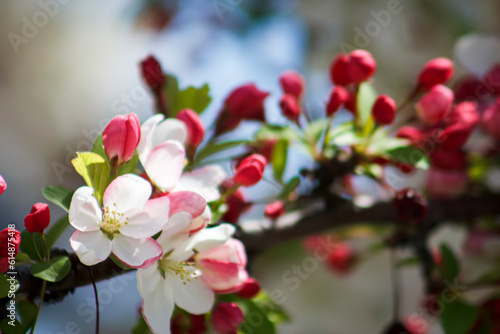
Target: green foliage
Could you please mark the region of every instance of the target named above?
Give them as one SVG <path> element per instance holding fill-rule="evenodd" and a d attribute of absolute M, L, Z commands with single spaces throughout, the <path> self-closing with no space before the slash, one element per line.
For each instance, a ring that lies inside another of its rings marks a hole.
<path fill-rule="evenodd" d="M 60 219 L 55 223 L 53 224 L 46 234 L 46 245 L 48 249 L 51 249 L 55 243 L 58 239 L 63 233 L 69 225 L 68 215 L 66 215 Z"/>
<path fill-rule="evenodd" d="M 199 114 L 205 110 L 211 102 L 210 91 L 208 84 L 205 84 L 199 88 L 191 86 L 184 89 L 180 90 L 178 81 L 176 77 L 171 75 L 166 75 L 166 83 L 162 93 L 166 101 L 169 117 L 174 117 L 182 110 L 187 108 L 191 109 Z"/>
<path fill-rule="evenodd" d="M 455 255 L 451 249 L 445 244 L 440 244 L 440 252 L 442 260 L 442 264 L 440 267 L 442 278 L 449 281 L 449 282 L 453 282 L 458 275 L 460 271 L 459 263 Z"/>
<path fill-rule="evenodd" d="M 317 143 L 322 136 L 322 135 L 325 131 L 330 121 L 328 118 L 321 118 L 311 122 L 308 126 L 305 132 L 305 138 L 307 142 L 311 144 L 316 143 Z"/>
<path fill-rule="evenodd" d="M 283 174 L 285 170 L 287 161 L 288 144 L 288 140 L 284 139 L 280 139 L 275 145 L 273 151 L 272 158 L 272 162 L 273 174 L 274 178 L 280 182 L 282 182 Z"/>
<path fill-rule="evenodd" d="M 374 123 L 372 115 L 372 107 L 378 95 L 372 84 L 368 82 L 364 82 L 360 84 L 357 95 L 357 101 L 358 123 L 358 127 L 362 135 L 368 135 L 372 130 L 374 126 Z"/>
<path fill-rule="evenodd" d="M 237 140 L 233 141 L 229 141 L 217 143 L 210 143 L 204 147 L 199 151 L 198 152 L 196 156 L 196 162 L 199 162 L 208 157 L 217 153 L 248 143 L 248 140 Z"/>
<path fill-rule="evenodd" d="M 45 280 L 49 282 L 56 282 L 61 280 L 68 274 L 71 269 L 71 264 L 69 258 L 66 256 L 59 256 L 54 258 L 47 262 L 38 262 L 34 264 L 30 267 L 30 271 L 32 275 L 38 278 Z"/>
<path fill-rule="evenodd" d="M 135 326 L 132 331 L 132 334 L 152 334 L 147 324 L 142 315 L 141 313 L 139 316 L 139 318 Z"/>
<path fill-rule="evenodd" d="M 474 324 L 479 315 L 479 311 L 477 307 L 458 301 L 449 302 L 443 301 L 445 306 L 441 315 L 441 323 L 445 334 L 467 334 Z"/>
<path fill-rule="evenodd" d="M 279 198 L 286 199 L 287 199 L 292 192 L 299 186 L 300 182 L 300 178 L 296 176 L 295 176 L 286 183 L 282 191 L 279 196 Z"/>
<path fill-rule="evenodd" d="M 21 242 L 20 246 L 21 250 L 29 256 L 29 258 L 35 261 L 39 261 L 43 260 L 44 256 L 44 251 L 42 238 L 40 233 L 30 233 L 26 230 L 21 232 Z"/>
<path fill-rule="evenodd" d="M 92 153 L 95 153 L 102 157 L 108 164 L 109 162 L 103 146 L 103 140 L 102 133 L 100 133 L 95 140 L 93 144 L 93 146 L 91 150 Z"/>
<path fill-rule="evenodd" d="M 390 149 L 386 151 L 387 156 L 393 161 L 395 161 L 407 164 L 413 165 L 418 168 L 423 169 L 428 169 L 430 165 L 429 157 L 421 150 L 413 146 L 401 146 L 403 147 L 398 147 Z"/>
<path fill-rule="evenodd" d="M 16 305 L 16 309 L 19 314 L 20 321 L 23 327 L 26 331 L 32 327 L 35 320 L 36 315 L 37 311 L 37 308 L 35 304 L 27 300 L 20 300 Z"/>
<path fill-rule="evenodd" d="M 2 273 L 0 273 L 0 299 L 8 296 L 12 291 L 10 291 L 11 284 L 10 281 L 7 280 L 11 278 L 11 277 Z M 16 291 L 19 286 L 19 284 L 16 279 L 14 286 L 15 285 L 15 289 Z"/>
<path fill-rule="evenodd" d="M 100 204 L 102 201 L 103 194 L 106 188 L 110 171 L 110 168 L 105 159 L 96 153 L 88 152 L 77 152 L 78 157 L 72 160 L 75 169 L 84 179 L 87 185 L 94 189 L 94 195 Z"/>
<path fill-rule="evenodd" d="M 288 126 L 272 125 L 264 124 L 255 134 L 255 138 L 257 141 L 262 140 L 276 140 L 285 139 L 289 141 L 289 142 L 293 142 L 299 140 L 300 138 L 299 134 L 290 127 Z"/>
<path fill-rule="evenodd" d="M 12 321 L 8 318 L 7 318 L 0 320 L 0 329 L 2 333 L 7 334 L 25 334 L 27 330 L 20 324 L 18 320 L 14 320 L 14 325 L 10 325 L 9 322 Z"/>
<path fill-rule="evenodd" d="M 42 195 L 49 201 L 57 205 L 67 212 L 68 212 L 73 194 L 74 192 L 70 189 L 63 186 L 54 185 L 50 185 L 42 189 Z"/>

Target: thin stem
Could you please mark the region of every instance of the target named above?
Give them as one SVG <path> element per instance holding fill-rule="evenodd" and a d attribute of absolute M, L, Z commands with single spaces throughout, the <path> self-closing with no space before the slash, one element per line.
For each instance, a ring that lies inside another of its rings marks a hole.
<path fill-rule="evenodd" d="M 326 131 L 324 137 L 323 145 L 322 148 L 321 155 L 324 156 L 324 152 L 328 144 L 329 136 L 329 131 L 331 127 L 333 120 L 333 116 L 331 116 L 328 123 L 326 127 Z"/>
<path fill-rule="evenodd" d="M 95 299 L 96 313 L 96 317 L 95 334 L 99 334 L 100 313 L 99 308 L 99 302 L 97 289 L 94 277 L 92 273 L 92 271 L 90 267 L 88 267 L 88 269 L 92 282 L 94 293 Z"/>

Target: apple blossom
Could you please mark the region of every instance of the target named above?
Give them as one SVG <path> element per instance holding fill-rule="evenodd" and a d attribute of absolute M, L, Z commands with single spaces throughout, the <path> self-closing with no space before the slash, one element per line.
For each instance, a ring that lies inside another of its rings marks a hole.
<path fill-rule="evenodd" d="M 178 119 L 185 123 L 187 131 L 187 138 L 186 143 L 187 145 L 196 149 L 203 139 L 205 130 L 200 118 L 197 113 L 190 109 L 184 109 L 179 112 L 176 117 Z"/>
<path fill-rule="evenodd" d="M 396 137 L 410 140 L 410 141 L 413 145 L 417 145 L 423 138 L 423 136 L 422 132 L 418 129 L 414 127 L 410 126 L 404 126 L 400 128 L 399 128 L 397 132 L 396 133 Z"/>
<path fill-rule="evenodd" d="M 0 177 L 0 195 L 7 189 L 7 185 L 3 177 L 2 176 L 1 174 Z"/>
<path fill-rule="evenodd" d="M 48 226 L 50 222 L 50 210 L 47 204 L 43 203 L 37 203 L 32 206 L 29 214 L 25 217 L 24 222 L 27 231 L 31 233 L 39 232 L 43 232 Z"/>
<path fill-rule="evenodd" d="M 260 283 L 255 279 L 253 278 L 248 278 L 244 283 L 240 290 L 237 293 L 238 296 L 246 299 L 250 299 L 253 298 L 258 295 L 261 289 Z"/>
<path fill-rule="evenodd" d="M 349 60 L 348 55 L 344 54 L 340 54 L 334 58 L 331 64 L 329 69 L 331 81 L 336 85 L 342 86 L 346 86 L 352 82 L 347 75 L 347 64 Z"/>
<path fill-rule="evenodd" d="M 376 67 L 376 63 L 374 59 L 370 53 L 365 50 L 359 49 L 351 52 L 349 56 L 348 61 L 346 65 L 346 72 L 350 82 L 357 84 L 367 80 L 375 73 Z"/>
<path fill-rule="evenodd" d="M 150 55 L 141 62 L 140 66 L 142 75 L 149 89 L 153 90 L 153 91 L 157 92 L 161 89 L 165 82 L 165 78 L 160 64 L 154 56 Z"/>
<path fill-rule="evenodd" d="M 299 116 L 301 112 L 301 109 L 297 100 L 294 96 L 287 94 L 286 94 L 281 97 L 279 104 L 280 107 L 283 115 L 289 119 L 295 122 L 297 122 Z"/>
<path fill-rule="evenodd" d="M 212 316 L 211 321 L 212 325 L 217 333 L 222 334 L 236 334 L 238 326 L 242 323 L 244 318 L 243 313 L 239 307 L 236 303 L 221 303 L 216 306 L 212 312 Z"/>
<path fill-rule="evenodd" d="M 331 90 L 329 100 L 327 104 L 326 111 L 326 115 L 329 116 L 333 115 L 335 112 L 339 110 L 339 108 L 349 100 L 349 93 L 346 89 L 341 86 L 336 86 Z"/>
<path fill-rule="evenodd" d="M 418 117 L 425 123 L 429 125 L 433 125 L 438 123 L 444 118 L 446 113 L 450 110 L 454 99 L 454 95 L 452 91 L 445 86 L 441 85 L 436 85 L 420 99 L 415 106 L 417 113 Z"/>
<path fill-rule="evenodd" d="M 262 155 L 257 154 L 253 154 L 246 158 L 240 163 L 236 169 L 234 177 L 234 181 L 239 184 L 245 186 L 251 186 L 256 184 L 262 179 L 265 167 L 266 167 L 267 161 Z"/>
<path fill-rule="evenodd" d="M 379 95 L 375 101 L 372 107 L 372 114 L 375 120 L 378 124 L 387 125 L 392 123 L 394 119 L 395 115 L 396 108 L 396 104 L 394 100 L 386 95 Z"/>
<path fill-rule="evenodd" d="M 439 58 L 435 58 L 427 62 L 421 70 L 419 74 L 417 83 L 419 88 L 426 90 L 430 90 L 433 86 L 446 83 L 453 75 L 454 69 L 452 61 L 446 58 L 441 57 Z"/>
<path fill-rule="evenodd" d="M 294 96 L 295 98 L 300 99 L 304 90 L 304 80 L 302 76 L 298 73 L 294 71 L 290 70 L 282 73 L 279 79 L 280 85 L 284 93 Z"/>
<path fill-rule="evenodd" d="M 135 114 L 129 114 L 127 115 L 119 115 L 114 117 L 105 128 L 102 135 L 104 149 L 107 156 L 111 163 L 111 164 L 116 163 L 119 165 L 130 160 L 138 145 L 141 135 L 141 129 L 139 120 Z"/>

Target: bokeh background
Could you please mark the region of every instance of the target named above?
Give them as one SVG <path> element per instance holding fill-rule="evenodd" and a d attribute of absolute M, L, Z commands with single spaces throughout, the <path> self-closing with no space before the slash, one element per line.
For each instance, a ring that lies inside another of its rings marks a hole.
<path fill-rule="evenodd" d="M 280 121 L 278 102 L 280 94 L 277 78 L 284 69 L 299 70 L 307 80 L 307 105 L 313 114 L 321 114 L 329 89 L 328 66 L 335 54 L 357 48 L 369 49 L 379 64 L 374 84 L 378 91 L 401 101 L 408 92 L 421 65 L 430 58 L 441 56 L 453 58 L 454 43 L 460 36 L 476 32 L 498 35 L 500 31 L 500 2 L 493 0 L 301 0 L 225 0 L 157 1 L 119 0 L 97 1 L 57 0 L 17 1 L 0 1 L 0 172 L 8 182 L 8 189 L 0 198 L 0 229 L 13 222 L 22 230 L 24 218 L 33 203 L 43 201 L 40 189 L 50 184 L 64 184 L 76 189 L 82 182 L 69 163 L 76 150 L 88 150 L 92 140 L 115 114 L 135 112 L 143 120 L 152 115 L 152 101 L 139 78 L 138 63 L 149 54 L 156 55 L 165 69 L 179 77 L 181 86 L 210 84 L 213 101 L 203 116 L 208 125 L 212 122 L 226 94 L 239 84 L 251 82 L 272 93 L 266 104 L 267 118 Z M 348 334 L 378 332 L 390 318 L 391 292 L 388 255 L 381 253 L 368 259 L 347 277 L 337 277 L 320 265 L 301 284 L 299 289 L 292 291 L 283 283 L 282 274 L 295 264 L 300 265 L 307 255 L 297 242 L 277 247 L 254 262 L 253 274 L 261 280 L 265 288 L 282 290 L 287 298 L 284 305 L 294 321 L 281 327 L 280 333 Z M 128 333 L 135 322 L 140 302 L 133 273 L 122 278 L 100 283 L 103 333 Z M 91 333 L 93 326 L 93 299 L 91 288 L 80 288 L 62 303 L 43 308 L 37 333 Z M 403 314 L 419 312 L 421 286 L 416 269 L 402 272 L 405 288 Z M 460 230 L 448 228 L 437 232 L 436 239 L 446 238 L 455 245 L 460 245 L 462 234 Z M 397 6 L 397 14 L 383 15 L 392 6 Z M 433 333 L 440 333 L 438 326 L 430 319 Z M 63 214 L 52 206 L 54 219 Z M 70 243 L 61 241 L 59 247 L 68 247 Z M 251 125 L 241 133 L 252 133 Z"/>

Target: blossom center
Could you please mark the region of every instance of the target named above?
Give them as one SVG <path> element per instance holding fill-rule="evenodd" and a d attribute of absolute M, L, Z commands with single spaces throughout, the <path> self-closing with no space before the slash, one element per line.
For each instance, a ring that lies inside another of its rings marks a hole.
<path fill-rule="evenodd" d="M 191 266 L 195 263 L 180 261 L 176 261 L 169 259 L 165 255 L 165 257 L 158 261 L 158 267 L 164 279 L 167 273 L 175 275 L 179 277 L 184 285 L 185 285 L 193 279 L 197 279 L 200 275 L 196 271 L 192 272 L 188 271 L 186 267 Z"/>
<path fill-rule="evenodd" d="M 118 212 L 116 203 L 113 203 L 113 207 L 106 206 L 103 210 L 103 221 L 101 225 L 101 230 L 108 235 L 108 237 L 112 238 L 114 234 L 119 233 L 119 229 L 124 225 L 127 225 L 129 217 L 125 217 L 124 213 Z"/>

